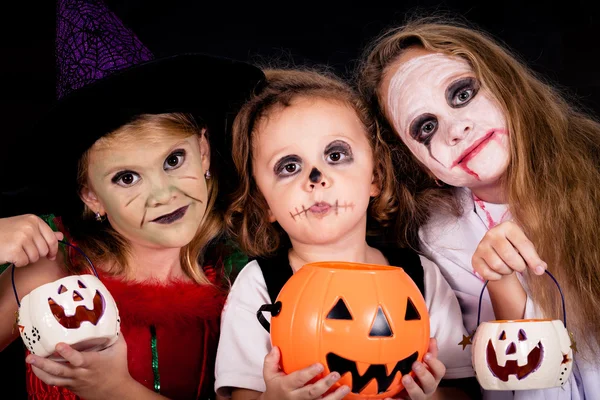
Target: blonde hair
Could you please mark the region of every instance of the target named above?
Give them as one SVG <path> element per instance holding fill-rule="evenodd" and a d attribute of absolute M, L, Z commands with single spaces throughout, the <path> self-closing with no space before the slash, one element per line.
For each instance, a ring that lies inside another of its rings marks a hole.
<path fill-rule="evenodd" d="M 505 113 L 510 134 L 510 162 L 504 181 L 511 213 L 535 245 L 538 252 L 563 288 L 571 325 L 585 349 L 596 351 L 600 335 L 600 317 L 597 311 L 600 307 L 600 245 L 598 237 L 600 226 L 600 124 L 565 101 L 558 92 L 538 77 L 511 53 L 481 31 L 458 24 L 426 19 L 420 19 L 388 32 L 374 42 L 363 62 L 359 76 L 361 92 L 373 106 L 382 110 L 381 118 L 387 115 L 386 103 L 381 96 L 381 83 L 390 66 L 406 48 L 417 46 L 430 51 L 461 57 L 468 61 L 482 84 L 489 89 Z M 525 278 L 532 297 L 548 317 L 560 318 L 560 297 L 550 278 L 530 276 L 527 270 Z M 452 192 L 446 191 L 437 200 L 449 202 Z"/>
<path fill-rule="evenodd" d="M 280 246 L 282 240 L 290 240 L 278 224 L 269 223 L 267 211 L 268 207 L 254 180 L 252 165 L 254 140 L 260 122 L 271 114 L 283 108 L 291 106 L 294 100 L 302 98 L 318 98 L 341 103 L 353 109 L 363 125 L 374 155 L 374 175 L 382 191 L 370 201 L 370 214 L 376 225 L 386 226 L 398 208 L 394 186 L 395 180 L 389 147 L 381 137 L 377 124 L 360 98 L 345 82 L 331 74 L 314 70 L 286 69 L 273 69 L 264 71 L 268 81 L 260 92 L 252 97 L 241 109 L 235 119 L 232 130 L 232 143 L 234 164 L 239 178 L 239 184 L 225 218 L 228 227 L 232 235 L 237 238 L 243 250 L 250 256 L 264 256 L 275 252 Z"/>
<path fill-rule="evenodd" d="M 175 113 L 153 115 L 149 114 L 141 115 L 131 122 L 102 137 L 89 149 L 82 156 L 79 161 L 78 176 L 79 191 L 88 185 L 88 168 L 90 160 L 90 154 L 94 151 L 117 145 L 121 146 L 130 143 L 134 143 L 142 137 L 147 141 L 166 137 L 185 138 L 195 134 L 200 135 L 207 134 L 191 115 Z M 127 240 L 114 229 L 107 220 L 100 224 L 94 220 L 94 213 L 86 205 L 82 218 L 73 230 L 69 225 L 70 231 L 79 247 L 94 261 L 110 267 L 109 273 L 115 275 L 127 275 L 130 270 L 128 263 L 129 248 Z M 192 241 L 180 250 L 180 260 L 184 273 L 197 283 L 204 284 L 210 283 L 201 267 L 205 250 L 208 244 L 220 235 L 224 229 L 222 213 L 214 208 L 218 190 L 218 183 L 214 173 L 211 179 L 207 180 L 208 198 L 205 214 Z"/>

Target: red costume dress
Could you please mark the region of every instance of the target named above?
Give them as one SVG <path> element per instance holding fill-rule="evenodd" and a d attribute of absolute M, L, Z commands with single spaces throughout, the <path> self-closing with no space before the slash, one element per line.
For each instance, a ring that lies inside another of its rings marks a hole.
<path fill-rule="evenodd" d="M 214 398 L 214 361 L 218 340 L 220 316 L 226 294 L 224 290 L 215 286 L 201 285 L 190 282 L 175 281 L 168 284 L 145 282 L 124 282 L 116 278 L 100 275 L 102 281 L 109 290 L 117 303 L 121 320 L 121 331 L 127 343 L 128 365 L 131 376 L 153 391 L 156 383 L 160 385 L 160 393 L 172 399 L 205 399 Z M 65 388 L 48 386 L 34 375 L 29 364 L 27 364 L 27 388 L 30 399 L 76 399 L 79 398 Z M 158 364 L 156 376 L 153 367 L 153 349 L 156 348 Z M 213 268 L 205 268 L 205 272 L 214 281 L 216 275 Z M 153 341 L 151 327 L 154 327 L 156 340 Z"/>

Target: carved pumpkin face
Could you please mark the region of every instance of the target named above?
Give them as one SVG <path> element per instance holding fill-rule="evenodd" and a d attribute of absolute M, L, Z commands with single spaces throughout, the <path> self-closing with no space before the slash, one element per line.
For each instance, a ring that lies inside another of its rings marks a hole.
<path fill-rule="evenodd" d="M 283 370 L 288 373 L 304 368 L 316 362 L 322 363 L 325 368 L 320 378 L 334 371 L 340 372 L 341 378 L 331 389 L 334 390 L 341 385 L 347 385 L 352 389 L 346 399 L 381 399 L 394 396 L 402 390 L 401 377 L 409 373 L 414 362 L 423 358 L 429 343 L 429 317 L 425 302 L 417 286 L 401 268 L 341 262 L 324 262 L 305 265 L 293 275 L 280 292 L 277 300 L 281 302 L 281 312 L 271 319 L 271 343 L 281 349 Z"/>
<path fill-rule="evenodd" d="M 495 321 L 482 323 L 478 328 L 474 337 L 472 358 L 478 380 L 483 388 L 489 390 L 517 390 L 538 389 L 564 385 L 572 370 L 572 357 L 571 340 L 561 320 L 519 320 L 517 321 Z"/>
<path fill-rule="evenodd" d="M 98 278 L 92 275 L 83 275 L 79 276 L 69 276 L 41 286 L 32 291 L 22 299 L 17 323 L 22 338 L 27 348 L 34 354 L 52 359 L 61 360 L 60 356 L 55 354 L 55 346 L 60 342 L 66 343 L 81 351 L 90 350 L 98 350 L 109 346 L 115 342 L 118 336 L 120 327 L 120 321 L 117 307 L 110 293 Z"/>

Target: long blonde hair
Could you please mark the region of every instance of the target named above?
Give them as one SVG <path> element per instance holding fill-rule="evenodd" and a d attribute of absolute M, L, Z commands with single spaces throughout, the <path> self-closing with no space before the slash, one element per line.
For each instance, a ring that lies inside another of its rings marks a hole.
<path fill-rule="evenodd" d="M 206 135 L 207 131 L 203 131 L 204 126 L 196 122 L 192 116 L 180 113 L 152 114 L 141 115 L 131 122 L 104 136 L 82 155 L 79 162 L 78 175 L 78 186 L 81 191 L 88 183 L 88 169 L 91 152 L 98 148 L 135 141 L 142 137 L 149 139 L 168 136 L 178 138 L 184 138 L 194 134 L 199 135 Z M 104 271 L 114 275 L 127 275 L 131 269 L 128 263 L 129 248 L 127 240 L 114 229 L 107 220 L 99 224 L 94 218 L 94 214 L 86 205 L 82 218 L 73 226 L 69 226 L 69 230 L 77 244 L 92 260 L 106 266 L 111 266 L 110 271 Z M 184 273 L 197 283 L 204 284 L 210 283 L 201 267 L 205 250 L 208 244 L 220 235 L 224 230 L 222 213 L 214 208 L 218 190 L 218 183 L 214 173 L 211 179 L 207 180 L 208 198 L 205 214 L 192 241 L 180 250 L 180 260 Z"/>
<path fill-rule="evenodd" d="M 381 110 L 383 119 L 387 116 L 384 100 L 381 96 L 381 83 L 391 64 L 409 47 L 418 46 L 430 51 L 461 57 L 469 62 L 476 75 L 495 97 L 506 114 L 511 139 L 510 144 L 511 160 L 504 181 L 511 213 L 535 245 L 538 252 L 563 288 L 571 325 L 583 347 L 596 353 L 600 335 L 600 244 L 598 233 L 600 229 L 600 124 L 569 103 L 554 89 L 529 69 L 514 55 L 481 31 L 464 25 L 428 19 L 420 19 L 388 32 L 376 40 L 368 50 L 360 69 L 359 83 L 362 93 L 373 106 Z M 531 276 L 526 272 L 525 278 L 532 297 L 546 315 L 556 319 L 561 315 L 559 296 L 550 279 Z M 439 199 L 448 203 L 453 192 L 446 191 Z M 418 165 L 413 157 L 412 166 Z"/>

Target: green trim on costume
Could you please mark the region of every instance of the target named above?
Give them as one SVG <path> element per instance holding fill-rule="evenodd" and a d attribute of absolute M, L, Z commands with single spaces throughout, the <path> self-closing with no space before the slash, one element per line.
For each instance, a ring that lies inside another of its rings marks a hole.
<path fill-rule="evenodd" d="M 57 217 L 53 214 L 46 214 L 44 215 L 40 215 L 39 217 L 50 226 L 53 231 L 59 231 L 54 221 L 54 219 Z"/>
<path fill-rule="evenodd" d="M 223 261 L 224 271 L 224 275 L 226 279 L 231 277 L 235 277 L 243 268 L 248 262 L 248 256 L 244 252 L 240 250 L 236 243 L 232 240 L 228 240 L 225 244 L 227 250 L 226 255 Z"/>
<path fill-rule="evenodd" d="M 157 338 L 156 333 L 156 329 L 154 325 L 150 325 L 151 337 L 151 343 L 152 361 L 152 365 L 154 380 L 154 390 L 156 393 L 160 393 L 160 376 L 158 362 Z"/>

